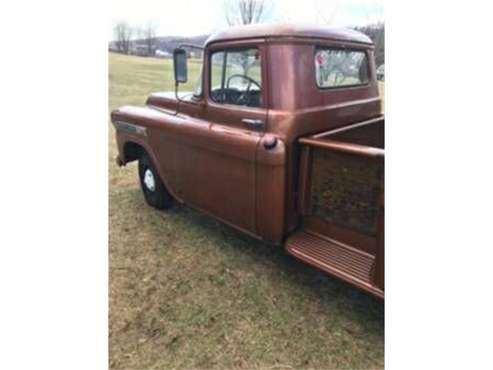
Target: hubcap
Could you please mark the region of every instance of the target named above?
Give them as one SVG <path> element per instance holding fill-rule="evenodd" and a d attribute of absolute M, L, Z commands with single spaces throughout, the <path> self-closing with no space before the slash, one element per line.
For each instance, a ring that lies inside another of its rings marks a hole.
<path fill-rule="evenodd" d="M 153 172 L 150 169 L 146 169 L 144 175 L 144 182 L 146 186 L 150 191 L 154 191 L 155 189 L 155 180 Z"/>

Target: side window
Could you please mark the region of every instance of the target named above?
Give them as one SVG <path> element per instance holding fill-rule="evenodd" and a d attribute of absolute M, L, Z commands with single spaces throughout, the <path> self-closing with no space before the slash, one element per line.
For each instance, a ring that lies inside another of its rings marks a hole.
<path fill-rule="evenodd" d="M 210 93 L 212 100 L 218 103 L 240 105 L 254 107 L 260 107 L 262 103 L 261 57 L 258 48 L 251 48 L 249 49 L 240 49 L 216 51 L 211 54 L 210 63 L 211 68 L 210 75 Z"/>
<path fill-rule="evenodd" d="M 222 72 L 224 61 L 224 51 L 216 52 L 212 53 L 211 62 L 211 92 L 221 88 L 222 84 Z"/>

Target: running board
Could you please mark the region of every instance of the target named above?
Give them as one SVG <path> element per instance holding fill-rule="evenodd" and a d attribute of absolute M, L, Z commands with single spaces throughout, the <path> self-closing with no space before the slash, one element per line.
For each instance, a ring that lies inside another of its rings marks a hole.
<path fill-rule="evenodd" d="M 384 292 L 373 284 L 373 280 L 375 260 L 374 256 L 352 247 L 327 238 L 304 231 L 299 231 L 287 239 L 286 246 L 288 253 L 308 264 L 316 267 L 380 298 L 384 299 Z"/>

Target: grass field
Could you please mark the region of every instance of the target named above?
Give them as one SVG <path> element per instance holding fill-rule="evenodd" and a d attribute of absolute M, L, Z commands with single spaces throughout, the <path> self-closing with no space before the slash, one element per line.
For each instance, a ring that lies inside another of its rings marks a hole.
<path fill-rule="evenodd" d="M 135 162 L 119 169 L 114 162 L 116 151 L 113 126 L 109 125 L 110 135 L 109 150 L 109 364 L 112 369 L 177 368 L 331 368 L 382 368 L 384 364 L 384 304 L 285 255 L 282 249 L 264 245 L 186 207 L 176 206 L 170 211 L 160 212 L 147 206 L 140 191 Z M 109 110 L 127 104 L 142 105 L 149 92 L 172 89 L 172 64 L 168 61 L 109 54 Z M 198 73 L 198 64 L 189 71 L 192 76 Z"/>

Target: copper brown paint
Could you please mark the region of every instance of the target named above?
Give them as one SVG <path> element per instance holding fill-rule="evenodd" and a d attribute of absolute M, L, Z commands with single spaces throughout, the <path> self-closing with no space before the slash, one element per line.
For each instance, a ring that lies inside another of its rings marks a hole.
<path fill-rule="evenodd" d="M 117 130 L 118 162 L 122 165 L 137 158 L 129 148 L 137 144 L 149 155 L 162 181 L 175 200 L 200 210 L 256 238 L 279 245 L 285 244 L 289 253 L 302 260 L 379 297 L 384 297 L 383 172 L 379 198 L 376 234 L 371 236 L 331 223 L 311 213 L 309 196 L 314 147 L 370 158 L 383 163 L 384 153 L 383 120 L 376 76 L 372 43 L 366 36 L 354 31 L 316 27 L 262 25 L 237 27 L 212 35 L 206 42 L 204 55 L 203 92 L 199 97 L 189 95 L 177 101 L 173 93 L 154 93 L 148 99 L 145 107 L 122 107 L 112 112 L 112 122 L 127 122 L 147 128 L 145 136 Z M 212 102 L 209 91 L 209 55 L 214 50 L 257 47 L 262 61 L 262 106 L 257 108 Z M 358 87 L 319 89 L 315 82 L 314 51 L 317 46 L 362 50 L 369 56 L 369 83 Z M 262 120 L 265 124 L 261 129 L 245 126 L 244 119 Z"/>

